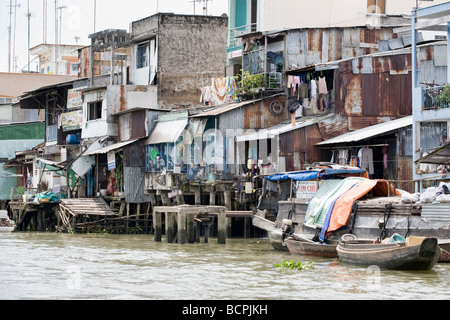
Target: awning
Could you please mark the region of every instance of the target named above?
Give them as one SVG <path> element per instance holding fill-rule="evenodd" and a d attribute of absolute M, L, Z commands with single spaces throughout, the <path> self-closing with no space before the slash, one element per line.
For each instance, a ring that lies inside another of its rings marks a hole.
<path fill-rule="evenodd" d="M 447 143 L 425 156 L 416 161 L 416 163 L 436 164 L 439 165 L 449 165 L 450 163 L 450 142 L 447 142 Z"/>
<path fill-rule="evenodd" d="M 84 156 L 89 156 L 97 154 L 105 154 L 111 151 L 119 149 L 125 146 L 133 143 L 137 141 L 138 140 L 131 140 L 129 141 L 121 142 L 110 145 L 106 147 L 95 150 L 88 153 L 85 153 Z"/>
<path fill-rule="evenodd" d="M 406 117 L 382 123 L 358 130 L 347 133 L 339 136 L 316 144 L 318 146 L 335 144 L 344 143 L 356 142 L 375 137 L 376 136 L 383 135 L 397 130 L 411 125 L 413 124 L 412 116 Z"/>
<path fill-rule="evenodd" d="M 151 144 L 170 143 L 175 143 L 178 139 L 182 133 L 188 123 L 188 119 L 182 119 L 180 120 L 175 120 L 171 121 L 159 122 L 157 124 L 153 130 L 146 143 L 147 145 Z"/>

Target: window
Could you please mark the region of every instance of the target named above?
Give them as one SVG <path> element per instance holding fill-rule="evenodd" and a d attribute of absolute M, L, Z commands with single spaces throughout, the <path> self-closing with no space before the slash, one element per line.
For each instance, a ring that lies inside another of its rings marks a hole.
<path fill-rule="evenodd" d="M 366 11 L 370 14 L 385 14 L 385 0 L 368 0 L 367 3 L 368 11 Z"/>
<path fill-rule="evenodd" d="M 89 121 L 99 119 L 103 118 L 102 117 L 102 101 L 95 101 L 97 102 L 92 102 L 88 103 L 88 116 L 87 120 Z"/>
<path fill-rule="evenodd" d="M 145 44 L 141 44 L 137 46 L 136 53 L 136 68 L 139 69 L 144 68 L 148 66 L 148 46 L 146 42 Z"/>

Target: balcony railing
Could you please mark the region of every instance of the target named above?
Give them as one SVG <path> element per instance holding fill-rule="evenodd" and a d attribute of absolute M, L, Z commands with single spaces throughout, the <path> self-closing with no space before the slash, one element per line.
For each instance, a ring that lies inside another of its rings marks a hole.
<path fill-rule="evenodd" d="M 422 110 L 433 110 L 445 108 L 448 108 L 450 104 L 450 84 L 445 86 L 438 86 L 427 88 L 422 89 Z"/>
<path fill-rule="evenodd" d="M 251 24 L 234 28 L 230 29 L 229 28 L 228 43 L 228 48 L 238 47 L 238 46 L 242 45 L 242 42 L 240 38 L 237 38 L 245 34 L 247 34 L 256 31 L 256 23 L 252 24 Z"/>

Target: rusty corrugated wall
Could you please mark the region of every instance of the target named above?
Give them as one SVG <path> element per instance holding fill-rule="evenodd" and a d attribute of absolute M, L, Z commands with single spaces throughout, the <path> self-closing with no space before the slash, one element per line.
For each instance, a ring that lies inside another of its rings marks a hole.
<path fill-rule="evenodd" d="M 286 99 L 284 95 L 278 95 L 278 96 L 260 101 L 253 104 L 249 104 L 226 112 L 219 115 L 219 127 L 225 134 L 225 130 L 230 129 L 253 129 L 257 130 L 271 127 L 281 123 L 282 122 L 289 119 L 289 113 L 286 107 Z M 279 101 L 283 106 L 283 112 L 279 115 L 273 114 L 270 110 L 270 104 L 275 101 Z"/>
<path fill-rule="evenodd" d="M 286 64 L 289 69 L 294 66 L 301 67 L 313 64 L 328 62 L 379 52 L 379 40 L 388 40 L 395 37 L 392 27 L 375 28 L 371 29 L 364 27 L 349 27 L 347 28 L 318 28 L 289 30 L 286 39 L 287 45 Z"/>
<path fill-rule="evenodd" d="M 143 180 L 145 176 L 145 138 L 132 144 L 124 147 L 123 152 L 124 181 L 125 198 L 127 203 L 141 203 L 150 202 L 150 198 L 144 191 L 145 182 Z"/>
<path fill-rule="evenodd" d="M 356 130 L 385 121 L 389 118 L 398 118 L 412 114 L 411 82 L 410 67 L 411 62 L 409 54 L 401 54 L 399 55 L 390 55 L 378 57 L 361 57 L 345 61 L 339 64 L 335 79 L 335 112 L 344 116 L 349 117 L 349 130 Z"/>
<path fill-rule="evenodd" d="M 286 167 L 286 171 L 304 170 L 305 165 L 317 161 L 320 157 L 320 153 L 319 149 L 315 147 L 316 143 L 323 141 L 318 125 L 314 124 L 284 133 L 279 136 L 279 156 L 285 158 Z"/>

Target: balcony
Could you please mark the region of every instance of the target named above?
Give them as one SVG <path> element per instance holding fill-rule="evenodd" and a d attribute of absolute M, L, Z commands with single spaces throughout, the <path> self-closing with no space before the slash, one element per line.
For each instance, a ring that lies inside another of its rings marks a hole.
<path fill-rule="evenodd" d="M 282 76 L 284 63 L 283 52 L 268 52 L 263 48 L 255 48 L 253 51 L 244 53 L 243 58 L 243 79 L 245 82 L 245 77 L 251 75 L 263 75 L 264 82 L 260 85 L 266 89 L 282 89 Z"/>
<path fill-rule="evenodd" d="M 245 34 L 252 33 L 250 32 L 255 32 L 257 27 L 255 22 L 252 24 L 246 25 L 234 28 L 229 29 L 228 36 L 228 49 L 233 48 L 240 47 L 242 44 L 240 37 Z"/>
<path fill-rule="evenodd" d="M 443 86 L 438 86 L 427 88 L 422 89 L 422 111 L 429 110 L 436 110 L 440 109 L 449 108 L 450 102 L 450 85 Z"/>

